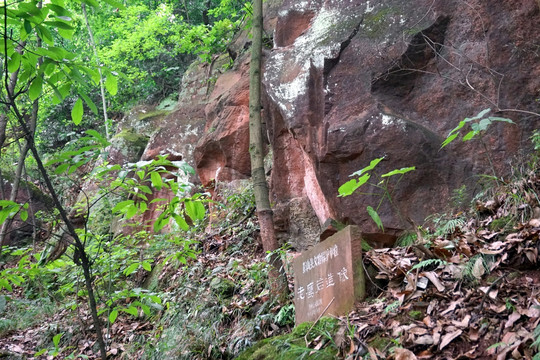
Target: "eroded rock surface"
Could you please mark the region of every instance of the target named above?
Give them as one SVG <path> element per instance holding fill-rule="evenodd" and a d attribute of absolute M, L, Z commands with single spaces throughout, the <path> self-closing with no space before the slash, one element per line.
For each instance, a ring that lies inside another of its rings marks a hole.
<path fill-rule="evenodd" d="M 264 68 L 264 113 L 274 161 L 271 176 L 272 201 L 275 205 L 278 228 L 283 231 L 283 240 L 292 240 L 300 250 L 316 239 L 314 227 L 300 224 L 324 223 L 328 218 L 359 225 L 366 232 L 378 231 L 365 210 L 368 205 L 377 206 L 380 198 L 358 194 L 339 198 L 337 188 L 350 179 L 349 175 L 369 164 L 372 159 L 384 156 L 374 175 L 409 166 L 417 166 L 392 191 L 393 205 L 387 201 L 382 202 L 379 212 L 387 232 L 392 233 L 408 227 L 407 217 L 420 224 L 428 214 L 446 209 L 453 190 L 465 184 L 472 194 L 477 182 L 476 174 L 488 173 L 507 174 L 521 148 L 530 148 L 528 137 L 539 124 L 540 72 L 540 44 L 537 34 L 540 24 L 540 6 L 535 0 L 488 2 L 477 0 L 464 2 L 459 0 L 369 1 L 295 1 L 289 0 L 273 10 L 279 16 L 267 26 L 275 24 L 274 48 L 267 53 Z M 232 71 L 218 78 L 211 105 L 206 108 L 206 133 L 198 143 L 196 153 L 197 170 L 204 185 L 214 180 L 227 181 L 250 176 L 247 127 L 247 60 L 242 58 Z M 441 143 L 461 119 L 474 116 L 485 108 L 492 108 L 495 115 L 512 119 L 517 125 L 494 124 L 483 138 L 496 169 L 490 168 L 486 152 L 480 141 L 456 142 L 441 150 Z M 305 209 L 307 205 L 302 221 L 296 220 L 299 208 Z M 362 190 L 368 193 L 376 191 L 375 187 L 365 186 Z"/>

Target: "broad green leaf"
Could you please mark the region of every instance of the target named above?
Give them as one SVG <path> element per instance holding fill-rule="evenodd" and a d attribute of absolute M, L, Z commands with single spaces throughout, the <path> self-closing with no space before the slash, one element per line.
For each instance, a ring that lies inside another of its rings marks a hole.
<path fill-rule="evenodd" d="M 48 350 L 49 349 L 45 348 L 43 349 L 42 349 L 35 353 L 33 356 L 36 357 L 40 356 L 47 352 Z"/>
<path fill-rule="evenodd" d="M 114 323 L 118 316 L 118 311 L 119 310 L 115 309 L 109 314 L 109 321 L 111 324 Z"/>
<path fill-rule="evenodd" d="M 175 213 L 173 213 L 172 216 L 176 223 L 181 229 L 185 231 L 189 230 L 189 226 L 183 217 Z"/>
<path fill-rule="evenodd" d="M 53 343 L 56 349 L 57 348 L 58 348 L 60 342 L 61 336 L 62 338 L 63 333 L 60 333 L 56 335 L 53 338 Z"/>
<path fill-rule="evenodd" d="M 367 206 L 366 210 L 370 216 L 376 224 L 378 228 L 384 231 L 384 228 L 381 220 L 378 214 L 371 206 Z"/>
<path fill-rule="evenodd" d="M 146 212 L 146 211 L 148 207 L 147 203 L 143 201 L 144 202 L 140 202 L 139 207 L 139 213 L 141 213 L 141 214 L 145 212 Z"/>
<path fill-rule="evenodd" d="M 38 33 L 43 41 L 44 42 L 48 45 L 50 46 L 54 46 L 54 39 L 51 33 L 48 29 L 47 27 L 40 25 L 36 25 L 35 29 L 39 32 Z"/>
<path fill-rule="evenodd" d="M 153 302 L 158 304 L 162 304 L 162 302 L 161 298 L 155 295 L 151 295 L 150 298 Z"/>
<path fill-rule="evenodd" d="M 60 27 L 57 31 L 60 36 L 65 39 L 70 40 L 72 39 L 75 31 L 74 30 L 70 30 L 60 29 Z"/>
<path fill-rule="evenodd" d="M 71 112 L 72 120 L 75 125 L 79 125 L 81 123 L 83 114 L 83 104 L 81 98 L 78 98 L 74 105 L 72 110 Z"/>
<path fill-rule="evenodd" d="M 31 23 L 27 20 L 25 19 L 23 24 L 24 30 L 27 33 L 25 34 L 30 34 L 32 31 L 32 27 Z"/>
<path fill-rule="evenodd" d="M 482 110 L 479 114 L 470 119 L 471 120 L 475 120 L 483 118 L 486 114 L 490 112 L 492 110 L 489 108 Z"/>
<path fill-rule="evenodd" d="M 116 95 L 118 90 L 117 86 L 118 86 L 116 77 L 111 74 L 109 74 L 106 79 L 105 84 L 105 86 L 108 92 L 113 96 L 115 96 Z"/>
<path fill-rule="evenodd" d="M 151 264 L 149 262 L 145 261 L 142 263 L 142 267 L 147 271 L 150 272 L 152 269 Z"/>
<path fill-rule="evenodd" d="M 137 206 L 133 205 L 127 208 L 126 214 L 126 218 L 129 219 L 136 215 L 138 210 Z"/>
<path fill-rule="evenodd" d="M 140 306 L 146 316 L 150 316 L 151 315 L 150 308 L 148 305 L 144 304 L 141 303 Z"/>
<path fill-rule="evenodd" d="M 467 141 L 475 137 L 479 132 L 480 131 L 478 131 L 472 130 L 474 131 L 469 131 L 463 138 L 462 140 L 465 141 Z"/>
<path fill-rule="evenodd" d="M 79 96 L 83 99 L 92 112 L 97 115 L 98 114 L 98 110 L 94 102 L 89 98 L 87 94 L 82 91 L 78 91 Z"/>
<path fill-rule="evenodd" d="M 138 315 L 138 311 L 136 307 L 132 306 L 131 306 L 128 308 L 121 309 L 125 312 L 134 316 L 136 316 Z"/>
<path fill-rule="evenodd" d="M 203 219 L 205 214 L 205 210 L 204 206 L 199 202 L 201 201 L 196 201 L 186 200 L 185 203 L 185 209 L 188 216 L 193 220 L 201 220 Z"/>
<path fill-rule="evenodd" d="M 124 270 L 124 275 L 128 276 L 134 272 L 138 269 L 140 264 L 138 263 L 133 263 Z"/>
<path fill-rule="evenodd" d="M 490 118 L 485 118 L 481 120 L 480 121 L 478 124 L 478 128 L 476 129 L 473 128 L 473 130 L 484 131 L 491 125 L 492 121 L 491 122 Z"/>
<path fill-rule="evenodd" d="M 351 195 L 357 189 L 368 181 L 371 176 L 370 174 L 365 174 L 357 180 L 353 179 L 340 186 L 338 190 L 340 198 L 341 197 L 343 197 Z"/>
<path fill-rule="evenodd" d="M 70 25 L 65 22 L 61 21 L 45 21 L 44 23 L 52 27 L 55 27 L 59 29 L 68 30 L 73 30 L 74 28 Z"/>
<path fill-rule="evenodd" d="M 28 212 L 26 211 L 22 211 L 21 210 L 20 217 L 22 221 L 26 221 L 28 218 Z"/>
<path fill-rule="evenodd" d="M 366 167 L 350 175 L 351 177 L 354 176 L 360 176 L 365 173 L 373 169 L 378 163 L 384 159 L 384 155 L 383 157 L 377 158 L 371 161 L 370 163 L 371 164 Z"/>
<path fill-rule="evenodd" d="M 459 134 L 458 133 L 454 133 L 456 134 L 449 135 L 444 141 L 441 146 L 441 150 L 443 148 L 452 142 Z"/>
<path fill-rule="evenodd" d="M 151 194 L 153 193 L 151 189 L 147 186 L 145 185 L 141 185 L 137 188 L 143 192 L 147 194 Z M 143 197 L 142 194 L 139 194 L 140 197 L 146 199 L 146 196 Z"/>
<path fill-rule="evenodd" d="M 140 180 L 143 180 L 146 174 L 144 170 L 140 170 L 136 172 L 136 173 Z"/>
<path fill-rule="evenodd" d="M 507 122 L 508 123 L 515 124 L 515 122 L 510 119 L 506 118 L 498 117 L 489 117 L 490 120 L 495 121 Z"/>
<path fill-rule="evenodd" d="M 11 285 L 8 280 L 4 278 L 0 278 L 0 289 L 4 288 L 10 292 L 14 291 L 13 290 Z"/>
<path fill-rule="evenodd" d="M 21 62 L 21 55 L 16 50 L 11 56 L 11 58 L 8 63 L 8 71 L 11 73 L 15 72 L 20 66 Z"/>
<path fill-rule="evenodd" d="M 154 171 L 150 173 L 151 177 L 151 181 L 153 186 L 158 190 L 160 190 L 162 186 L 163 185 L 161 176 L 158 172 Z"/>
<path fill-rule="evenodd" d="M 162 213 L 156 220 L 153 225 L 153 228 L 155 232 L 159 232 L 161 230 L 168 224 L 169 220 L 168 216 L 166 219 L 164 213 Z"/>
<path fill-rule="evenodd" d="M 408 172 L 413 171 L 417 168 L 414 167 L 406 167 L 408 168 L 403 168 L 394 170 L 389 172 L 382 175 L 380 176 L 383 177 L 388 177 L 399 174 L 404 174 Z"/>
<path fill-rule="evenodd" d="M 450 131 L 447 137 L 448 138 L 454 133 L 463 128 L 468 121 L 469 120 L 470 122 L 470 119 L 466 119 L 462 121 L 460 121 L 460 123 L 454 129 Z M 457 137 L 457 134 L 456 135 Z"/>
<path fill-rule="evenodd" d="M 30 87 L 28 92 L 29 98 L 33 101 L 37 99 L 41 94 L 42 91 L 43 79 L 41 76 L 37 76 L 33 81 Z"/>
<path fill-rule="evenodd" d="M 113 213 L 117 213 L 119 212 L 121 213 L 127 211 L 125 210 L 128 206 L 132 206 L 133 204 L 133 200 L 126 200 L 118 203 L 112 210 Z"/>
<path fill-rule="evenodd" d="M 99 143 L 103 146 L 105 147 L 111 144 L 100 134 L 100 133 L 95 130 L 91 129 L 87 130 L 86 129 L 86 133 L 92 137 Z"/>

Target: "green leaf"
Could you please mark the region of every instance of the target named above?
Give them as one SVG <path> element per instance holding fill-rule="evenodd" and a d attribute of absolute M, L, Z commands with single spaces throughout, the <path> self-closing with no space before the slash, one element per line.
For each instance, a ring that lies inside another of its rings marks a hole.
<path fill-rule="evenodd" d="M 185 203 L 185 209 L 188 216 L 193 220 L 200 220 L 204 219 L 205 211 L 204 205 L 201 204 L 200 201 L 196 201 L 186 200 Z"/>
<path fill-rule="evenodd" d="M 153 186 L 158 190 L 160 190 L 162 186 L 163 185 L 161 176 L 158 172 L 154 171 L 150 173 L 151 177 L 151 181 Z"/>
<path fill-rule="evenodd" d="M 486 114 L 490 112 L 492 110 L 489 108 L 482 110 L 479 114 L 470 119 L 471 120 L 475 120 L 483 118 Z"/>
<path fill-rule="evenodd" d="M 118 203 L 112 210 L 113 213 L 121 213 L 126 211 L 124 209 L 131 205 L 132 207 L 133 203 L 133 200 L 126 200 Z"/>
<path fill-rule="evenodd" d="M 118 316 L 118 311 L 119 310 L 115 309 L 109 314 L 109 321 L 111 324 L 114 323 Z"/>
<path fill-rule="evenodd" d="M 472 130 L 474 131 L 470 131 L 463 137 L 463 141 L 467 141 L 472 139 L 473 138 L 480 132 L 478 131 Z"/>
<path fill-rule="evenodd" d="M 181 229 L 185 231 L 189 230 L 189 226 L 183 217 L 175 213 L 173 213 L 172 216 L 176 223 Z"/>
<path fill-rule="evenodd" d="M 73 30 L 74 28 L 70 25 L 65 22 L 61 21 L 45 21 L 44 23 L 52 27 L 55 27 L 59 29 L 68 30 Z"/>
<path fill-rule="evenodd" d="M 404 174 L 408 172 L 413 171 L 417 168 L 414 167 L 406 167 L 408 168 L 403 168 L 394 170 L 389 172 L 382 175 L 380 176 L 383 177 L 388 177 L 399 174 Z"/>
<path fill-rule="evenodd" d="M 42 349 L 37 352 L 32 356 L 36 357 L 40 356 L 42 355 L 48 351 L 49 350 L 45 348 L 43 349 Z"/>
<path fill-rule="evenodd" d="M 152 269 L 151 264 L 149 262 L 145 261 L 142 263 L 142 267 L 147 271 L 150 272 Z"/>
<path fill-rule="evenodd" d="M 81 1 L 93 7 L 98 8 L 99 8 L 99 5 L 97 1 L 95 0 L 83 0 Z"/>
<path fill-rule="evenodd" d="M 92 112 L 97 115 L 99 113 L 95 104 L 84 92 L 80 91 L 78 91 L 79 96 L 83 99 Z"/>
<path fill-rule="evenodd" d="M 506 118 L 498 117 L 489 117 L 490 120 L 494 121 L 498 121 L 514 124 L 516 123 L 510 119 Z"/>
<path fill-rule="evenodd" d="M 371 206 L 367 206 L 366 210 L 372 219 L 376 224 L 378 228 L 384 231 L 384 228 L 381 220 L 378 214 Z"/>
<path fill-rule="evenodd" d="M 149 306 L 141 303 L 140 306 L 146 316 L 150 316 L 151 315 L 150 308 Z"/>
<path fill-rule="evenodd" d="M 126 218 L 129 219 L 136 215 L 138 210 L 137 206 L 133 205 L 129 207 L 128 206 L 126 213 Z"/>
<path fill-rule="evenodd" d="M 104 0 L 106 3 L 112 6 L 121 10 L 125 9 L 125 6 L 121 2 L 114 0 Z"/>
<path fill-rule="evenodd" d="M 10 292 L 14 291 L 13 290 L 8 280 L 4 278 L 0 278 L 0 289 L 4 288 Z"/>
<path fill-rule="evenodd" d="M 64 172 L 69 168 L 70 164 L 68 163 L 63 163 L 57 167 L 54 172 L 57 176 L 58 175 Z"/>
<path fill-rule="evenodd" d="M 115 96 L 116 95 L 118 90 L 117 86 L 118 86 L 116 77 L 114 75 L 110 74 L 106 77 L 105 86 L 108 92 L 113 96 Z"/>
<path fill-rule="evenodd" d="M 81 123 L 83 114 L 83 104 L 81 98 L 78 98 L 74 105 L 72 110 L 71 112 L 72 120 L 75 125 L 79 125 Z"/>
<path fill-rule="evenodd" d="M 15 72 L 20 66 L 21 62 L 21 54 L 16 51 L 11 55 L 11 58 L 8 63 L 8 71 L 11 73 Z"/>
<path fill-rule="evenodd" d="M 384 155 L 383 157 L 377 158 L 371 161 L 370 163 L 371 164 L 366 167 L 350 175 L 351 177 L 354 176 L 360 176 L 368 171 L 372 170 L 378 163 L 384 159 Z"/>
<path fill-rule="evenodd" d="M 125 312 L 134 316 L 136 316 L 138 315 L 138 311 L 136 307 L 132 306 L 131 306 L 128 308 L 121 309 Z"/>
<path fill-rule="evenodd" d="M 124 275 L 128 276 L 137 270 L 140 265 L 139 263 L 133 263 L 124 270 Z"/>
<path fill-rule="evenodd" d="M 26 221 L 28 218 L 28 213 L 27 211 L 23 211 L 20 213 L 20 217 L 22 221 Z"/>
<path fill-rule="evenodd" d="M 95 130 L 91 129 L 87 130 L 86 129 L 86 133 L 92 137 L 99 143 L 104 147 L 105 147 L 111 144 L 100 134 L 100 133 Z"/>
<path fill-rule="evenodd" d="M 341 197 L 343 197 L 351 195 L 357 189 L 368 181 L 371 176 L 370 174 L 365 174 L 357 180 L 353 179 L 340 186 L 338 190 L 340 198 Z"/>
<path fill-rule="evenodd" d="M 58 348 L 60 342 L 61 336 L 62 338 L 63 333 L 60 333 L 56 335 L 53 338 L 53 343 L 56 349 L 57 348 Z"/>
<path fill-rule="evenodd" d="M 150 298 L 153 302 L 158 304 L 162 304 L 162 301 L 160 297 L 159 299 L 159 297 L 155 295 L 151 295 Z"/>
<path fill-rule="evenodd" d="M 25 18 L 24 23 L 24 29 L 27 34 L 30 34 L 32 31 L 32 27 L 31 23 L 27 20 Z"/>
<path fill-rule="evenodd" d="M 33 81 L 29 89 L 29 96 L 32 101 L 36 100 L 40 95 L 42 91 L 43 78 L 41 76 L 37 76 Z"/>
<path fill-rule="evenodd" d="M 147 203 L 143 201 L 144 202 L 140 202 L 139 207 L 139 213 L 141 213 L 141 214 L 145 212 L 148 208 L 148 207 Z"/>
<path fill-rule="evenodd" d="M 449 135 L 444 141 L 441 146 L 441 150 L 443 148 L 452 142 L 459 134 L 458 133 L 454 133 L 456 134 Z"/>

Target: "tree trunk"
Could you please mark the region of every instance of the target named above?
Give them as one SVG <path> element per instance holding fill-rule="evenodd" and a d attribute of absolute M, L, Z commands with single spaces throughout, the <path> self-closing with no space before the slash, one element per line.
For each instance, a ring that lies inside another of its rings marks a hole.
<path fill-rule="evenodd" d="M 288 285 L 280 255 L 274 251 L 280 248 L 274 232 L 273 213 L 270 204 L 268 187 L 264 167 L 264 157 L 263 138 L 261 120 L 261 68 L 262 46 L 262 0 L 253 0 L 253 11 L 252 48 L 250 70 L 250 91 L 249 100 L 250 120 L 249 124 L 251 165 L 253 186 L 261 234 L 261 238 L 264 251 L 271 252 L 269 264 L 270 268 L 269 276 L 273 295 L 277 297 L 279 301 L 283 301 L 288 296 Z"/>

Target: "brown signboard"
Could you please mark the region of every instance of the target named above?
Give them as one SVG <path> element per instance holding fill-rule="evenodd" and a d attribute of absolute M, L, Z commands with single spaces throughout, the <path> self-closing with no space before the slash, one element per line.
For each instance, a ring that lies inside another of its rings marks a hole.
<path fill-rule="evenodd" d="M 295 293 L 296 324 L 308 321 L 316 321 L 320 315 L 346 315 L 352 308 L 355 301 L 363 300 L 365 296 L 364 274 L 362 265 L 361 234 L 357 226 L 349 226 L 342 230 L 297 257 L 293 262 Z"/>

